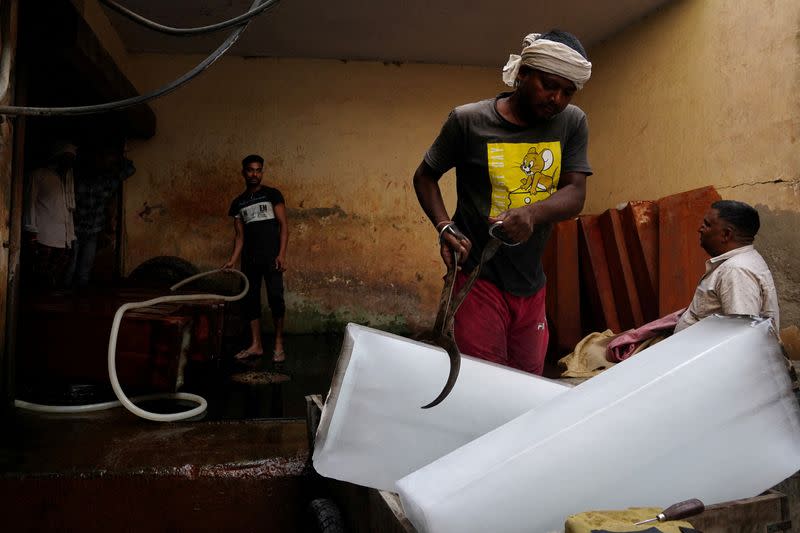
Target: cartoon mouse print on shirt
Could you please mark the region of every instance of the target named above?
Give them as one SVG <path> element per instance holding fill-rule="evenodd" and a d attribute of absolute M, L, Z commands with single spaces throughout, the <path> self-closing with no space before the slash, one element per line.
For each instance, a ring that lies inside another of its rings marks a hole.
<path fill-rule="evenodd" d="M 512 195 L 525 195 L 521 200 L 526 204 L 532 203 L 532 196 L 538 193 L 547 193 L 548 195 L 552 193 L 553 178 L 545 173 L 552 167 L 553 161 L 553 154 L 551 150 L 545 149 L 540 154 L 535 146 L 529 149 L 522 162 L 520 168 L 526 177 L 522 179 L 520 187 L 509 192 L 509 198 L 508 207 L 510 208 L 513 202 Z"/>
<path fill-rule="evenodd" d="M 541 143 L 488 143 L 487 150 L 489 175 L 492 187 L 492 195 L 490 215 L 495 216 L 511 208 L 526 206 L 547 198 L 556 190 L 560 176 L 561 148 L 560 142 L 543 142 Z"/>

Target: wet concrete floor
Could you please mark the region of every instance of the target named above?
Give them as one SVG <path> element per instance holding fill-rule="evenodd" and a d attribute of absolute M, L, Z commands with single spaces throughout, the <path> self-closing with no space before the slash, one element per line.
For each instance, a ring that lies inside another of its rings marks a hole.
<path fill-rule="evenodd" d="M 0 492 L 5 524 L 14 531 L 301 531 L 307 496 L 308 437 L 305 419 L 305 395 L 327 393 L 341 345 L 341 335 L 288 336 L 285 340 L 286 361 L 277 367 L 266 357 L 240 364 L 226 356 L 223 363 L 202 367 L 187 367 L 185 391 L 202 395 L 208 402 L 208 412 L 193 420 L 159 424 L 139 418 L 121 407 L 83 415 L 42 414 L 16 409 L 3 419 L 0 440 Z M 74 388 L 81 401 L 102 401 L 110 399 L 107 387 Z M 159 413 L 192 408 L 172 402 L 152 402 L 142 407 Z"/>
<path fill-rule="evenodd" d="M 306 496 L 308 444 L 304 419 L 199 421 L 156 423 L 137 418 L 122 408 L 81 415 L 49 415 L 17 410 L 5 425 L 0 442 L 0 498 L 4 531 L 70 531 L 93 532 L 122 531 L 172 532 L 181 531 L 301 531 L 304 509 L 310 499 Z"/>
<path fill-rule="evenodd" d="M 342 342 L 342 334 L 304 335 L 286 336 L 285 341 L 286 361 L 280 364 L 271 363 L 271 355 L 245 362 L 237 362 L 228 357 L 219 369 L 221 380 L 206 380 L 204 385 L 195 389 L 209 401 L 207 420 L 262 418 L 290 418 L 305 417 L 305 396 L 313 394 L 327 395 Z M 264 341 L 268 343 L 272 340 L 267 337 Z M 187 390 L 194 392 L 191 387 L 187 386 Z"/>

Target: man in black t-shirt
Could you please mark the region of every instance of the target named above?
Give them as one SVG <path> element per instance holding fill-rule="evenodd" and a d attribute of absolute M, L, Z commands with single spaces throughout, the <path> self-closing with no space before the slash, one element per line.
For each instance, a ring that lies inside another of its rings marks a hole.
<path fill-rule="evenodd" d="M 272 361 L 277 362 L 284 361 L 283 331 L 285 311 L 283 273 L 286 269 L 285 257 L 288 240 L 288 228 L 284 198 L 277 189 L 261 185 L 264 159 L 257 155 L 249 155 L 242 160 L 242 172 L 247 190 L 232 201 L 228 214 L 234 218 L 235 235 L 233 252 L 223 268 L 234 268 L 241 256 L 241 270 L 248 278 L 249 290 L 243 301 L 244 316 L 250 323 L 252 339 L 250 346 L 235 355 L 238 360 L 262 356 L 263 350 L 261 335 L 261 280 L 265 281 L 269 306 L 271 310 L 275 332 L 275 338 Z"/>
<path fill-rule="evenodd" d="M 462 353 L 541 375 L 548 341 L 548 330 L 545 315 L 545 278 L 540 259 L 553 223 L 573 217 L 583 209 L 587 176 L 593 173 L 587 159 L 588 128 L 584 112 L 569 102 L 591 75 L 591 65 L 579 40 L 569 33 L 554 30 L 545 34 L 530 34 L 524 39 L 522 52 L 511 56 L 503 72 L 503 81 L 514 89 L 494 98 L 457 107 L 451 113 L 414 175 L 414 187 L 421 205 L 440 235 L 440 253 L 448 267 L 453 261 L 453 251 L 458 252 L 463 271 L 457 273 L 455 291 L 465 284 L 467 274 L 479 264 L 491 224 L 499 222 L 508 238 L 522 245 L 502 248 L 482 267 L 479 277 L 456 314 L 454 322 L 455 339 Z M 452 220 L 448 215 L 438 183 L 443 173 L 456 168 L 457 206 Z"/>

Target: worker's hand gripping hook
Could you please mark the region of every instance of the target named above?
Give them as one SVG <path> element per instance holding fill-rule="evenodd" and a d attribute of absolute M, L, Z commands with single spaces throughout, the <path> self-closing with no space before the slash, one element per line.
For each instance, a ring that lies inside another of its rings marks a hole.
<path fill-rule="evenodd" d="M 421 340 L 442 348 L 447 352 L 450 362 L 450 370 L 446 384 L 438 396 L 428 404 L 421 408 L 426 409 L 438 405 L 450 394 L 457 380 L 460 370 L 461 356 L 454 337 L 453 329 L 454 315 L 477 279 L 484 264 L 492 258 L 501 245 L 510 246 L 515 246 L 521 243 L 512 241 L 502 232 L 502 220 L 490 225 L 488 232 L 490 238 L 485 246 L 479 263 L 470 274 L 465 284 L 457 294 L 453 297 L 453 291 L 459 257 L 457 252 L 453 250 L 453 259 L 448 266 L 435 323 L 431 332 L 424 336 Z M 454 235 L 462 235 L 456 228 Z"/>

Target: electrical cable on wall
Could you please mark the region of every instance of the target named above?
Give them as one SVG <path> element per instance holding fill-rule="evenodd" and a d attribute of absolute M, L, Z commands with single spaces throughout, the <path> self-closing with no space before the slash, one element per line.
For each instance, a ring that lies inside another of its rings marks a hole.
<path fill-rule="evenodd" d="M 101 113 L 135 106 L 165 95 L 177 89 L 207 69 L 221 57 L 239 38 L 250 23 L 253 17 L 261 13 L 257 8 L 266 8 L 275 4 L 280 0 L 255 0 L 248 13 L 259 12 L 247 16 L 238 28 L 234 30 L 218 48 L 192 70 L 170 83 L 158 89 L 143 95 L 101 104 L 82 106 L 52 107 L 6 106 L 0 106 L 0 115 L 33 116 L 70 116 Z"/>
<path fill-rule="evenodd" d="M 204 413 L 207 408 L 207 401 L 201 396 L 183 392 L 154 394 L 132 398 L 127 397 L 119 382 L 116 369 L 116 348 L 120 324 L 123 316 L 127 311 L 169 302 L 206 301 L 210 300 L 229 302 L 237 301 L 244 297 L 249 289 L 249 282 L 244 274 L 236 270 L 214 270 L 192 276 L 170 287 L 170 292 L 201 277 L 220 272 L 231 272 L 240 276 L 244 281 L 244 289 L 239 293 L 232 296 L 213 294 L 199 294 L 164 296 L 141 302 L 133 302 L 127 303 L 118 308 L 113 319 L 108 348 L 108 371 L 112 389 L 119 400 L 85 405 L 69 406 L 43 405 L 15 399 L 15 407 L 41 412 L 63 414 L 85 413 L 113 408 L 121 405 L 139 417 L 158 422 L 169 422 L 189 419 Z M 165 414 L 146 411 L 133 403 L 155 399 L 167 399 L 186 400 L 197 403 L 196 407 L 186 411 Z"/>

